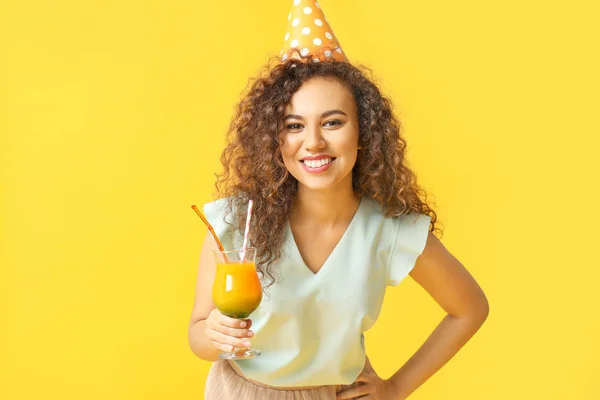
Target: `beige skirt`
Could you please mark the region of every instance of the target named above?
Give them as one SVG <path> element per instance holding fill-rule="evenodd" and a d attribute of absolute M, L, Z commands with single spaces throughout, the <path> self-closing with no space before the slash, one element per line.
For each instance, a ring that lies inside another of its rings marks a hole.
<path fill-rule="evenodd" d="M 331 385 L 306 388 L 278 388 L 265 385 L 255 381 L 252 381 L 244 377 L 230 365 L 229 361 L 215 361 L 209 372 L 206 382 L 204 400 L 247 400 L 332 400 L 336 399 L 336 393 L 348 388 L 355 386 L 361 383 L 357 383 L 350 385 Z"/>

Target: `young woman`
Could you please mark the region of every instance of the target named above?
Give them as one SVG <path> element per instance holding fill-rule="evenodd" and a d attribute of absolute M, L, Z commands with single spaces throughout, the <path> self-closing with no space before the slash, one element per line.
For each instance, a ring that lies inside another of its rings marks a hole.
<path fill-rule="evenodd" d="M 344 61 L 315 62 L 311 57 L 294 57 L 270 67 L 255 81 L 239 105 L 230 128 L 228 144 L 221 157 L 224 169 L 217 182 L 221 199 L 205 205 L 204 212 L 227 248 L 239 247 L 244 228 L 248 199 L 255 201 L 250 236 L 257 253 L 257 264 L 265 291 L 262 303 L 247 323 L 221 315 L 212 302 L 211 292 L 216 266 L 211 252 L 216 247 L 207 235 L 201 253 L 195 301 L 189 328 L 191 350 L 201 359 L 215 361 L 220 352 L 250 346 L 262 350 L 262 355 L 250 360 L 214 362 L 206 382 L 206 399 L 405 399 L 438 370 L 473 336 L 489 314 L 485 295 L 468 271 L 450 254 L 436 236 L 436 218 L 405 159 L 405 143 L 390 103 L 362 70 Z M 367 359 L 363 333 L 377 321 L 387 285 L 396 285 L 408 275 L 423 287 L 448 314 L 418 351 L 389 380 L 378 376 Z"/>

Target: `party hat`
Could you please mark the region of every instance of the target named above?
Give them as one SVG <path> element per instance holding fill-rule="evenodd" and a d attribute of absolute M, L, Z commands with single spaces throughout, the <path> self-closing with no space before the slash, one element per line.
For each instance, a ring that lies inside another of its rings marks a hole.
<path fill-rule="evenodd" d="M 347 61 L 346 57 L 318 2 L 314 0 L 293 0 L 293 5 L 288 17 L 288 25 L 284 40 L 283 48 L 281 51 L 283 62 L 290 57 L 298 57 L 298 51 L 302 57 L 311 54 L 315 62 L 328 60 Z M 293 49 L 297 50 L 295 53 Z"/>

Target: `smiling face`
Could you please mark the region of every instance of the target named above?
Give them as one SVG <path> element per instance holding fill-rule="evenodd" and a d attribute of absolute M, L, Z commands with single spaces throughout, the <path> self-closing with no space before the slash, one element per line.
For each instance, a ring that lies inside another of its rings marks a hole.
<path fill-rule="evenodd" d="M 281 134 L 283 141 L 281 146 L 282 158 L 288 170 L 304 188 L 314 190 L 329 190 L 341 185 L 352 185 L 352 171 L 357 159 L 359 132 L 356 103 L 348 89 L 335 78 L 318 77 L 309 80 L 303 84 L 293 96 L 284 113 L 284 128 Z"/>

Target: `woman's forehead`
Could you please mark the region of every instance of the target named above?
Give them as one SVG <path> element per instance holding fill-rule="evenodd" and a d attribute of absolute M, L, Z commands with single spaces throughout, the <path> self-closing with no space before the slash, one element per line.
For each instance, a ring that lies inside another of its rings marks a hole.
<path fill-rule="evenodd" d="M 355 112 L 354 98 L 346 87 L 336 79 L 332 78 L 318 78 L 314 78 L 306 82 L 295 92 L 286 108 L 286 113 L 292 113 L 302 115 L 320 114 L 324 111 L 332 109 L 340 109 L 347 113 Z"/>

